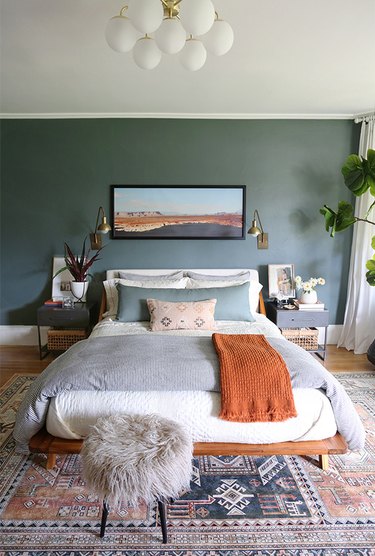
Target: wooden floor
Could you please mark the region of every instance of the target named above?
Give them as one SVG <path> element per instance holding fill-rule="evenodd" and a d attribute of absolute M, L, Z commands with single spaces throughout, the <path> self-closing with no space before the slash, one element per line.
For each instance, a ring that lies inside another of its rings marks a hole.
<path fill-rule="evenodd" d="M 0 386 L 6 382 L 16 373 L 39 373 L 44 370 L 49 363 L 54 359 L 50 353 L 46 358 L 41 361 L 39 357 L 38 347 L 34 346 L 0 346 Z M 371 371 L 375 372 L 375 366 L 368 361 L 366 355 L 355 355 L 343 348 L 336 348 L 336 346 L 328 345 L 325 367 L 330 371 L 335 372 L 350 372 Z"/>

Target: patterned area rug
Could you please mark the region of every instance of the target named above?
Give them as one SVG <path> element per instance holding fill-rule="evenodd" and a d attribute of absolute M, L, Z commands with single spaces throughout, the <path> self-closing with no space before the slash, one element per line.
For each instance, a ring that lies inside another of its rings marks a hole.
<path fill-rule="evenodd" d="M 161 533 L 155 508 L 125 506 L 110 514 L 105 537 L 99 538 L 100 501 L 86 490 L 81 476 L 80 457 L 75 455 L 59 457 L 55 468 L 51 472 L 45 469 L 43 456 L 22 456 L 15 453 L 12 432 L 16 410 L 27 388 L 35 377 L 31 375 L 16 375 L 1 391 L 0 466 L 0 555 L 50 555 L 161 556 L 375 556 L 375 423 L 374 419 L 375 373 L 341 374 L 336 376 L 343 384 L 354 402 L 367 430 L 366 448 L 362 453 L 331 457 L 329 472 L 322 472 L 313 459 L 294 457 L 201 457 L 195 460 L 191 490 L 168 507 L 168 545 L 161 545 Z"/>

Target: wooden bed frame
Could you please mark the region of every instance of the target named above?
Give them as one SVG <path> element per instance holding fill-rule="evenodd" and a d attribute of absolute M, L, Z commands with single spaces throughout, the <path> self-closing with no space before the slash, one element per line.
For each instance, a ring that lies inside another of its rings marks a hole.
<path fill-rule="evenodd" d="M 327 470 L 329 466 L 329 455 L 346 453 L 348 445 L 340 434 L 336 432 L 336 435 L 326 439 L 314 441 L 292 441 L 268 444 L 252 444 L 211 442 L 199 442 L 194 444 L 194 456 L 207 455 L 246 455 L 250 456 L 283 455 L 318 456 L 320 468 Z M 32 453 L 43 453 L 47 455 L 46 468 L 51 469 L 56 465 L 56 456 L 60 454 L 76 454 L 80 452 L 84 440 L 65 439 L 53 436 L 44 427 L 29 440 L 29 448 Z M 105 291 L 103 291 L 99 313 L 99 321 L 102 320 L 106 307 Z M 259 297 L 259 313 L 266 315 L 264 300 L 261 291 Z M 143 271 L 133 271 L 139 273 Z"/>
<path fill-rule="evenodd" d="M 318 456 L 319 460 L 319 465 L 323 470 L 327 470 L 329 466 L 329 455 L 346 453 L 347 446 L 345 441 L 339 433 L 333 437 L 317 441 L 284 442 L 269 444 L 214 443 L 199 442 L 194 444 L 194 456 L 209 455 L 246 455 L 251 456 L 284 455 Z M 56 456 L 59 454 L 78 454 L 82 446 L 83 440 L 66 439 L 55 437 L 47 432 L 45 427 L 30 439 L 29 446 L 31 452 L 36 453 L 43 453 L 47 454 L 46 469 L 52 469 L 56 463 Z"/>

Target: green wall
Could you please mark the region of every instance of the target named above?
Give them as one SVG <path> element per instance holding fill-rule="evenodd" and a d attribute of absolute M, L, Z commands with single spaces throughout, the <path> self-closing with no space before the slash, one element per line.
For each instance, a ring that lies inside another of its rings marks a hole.
<path fill-rule="evenodd" d="M 264 228 L 269 234 L 270 248 L 264 252 L 256 249 L 256 240 L 248 236 L 245 241 L 215 240 L 108 240 L 100 261 L 94 267 L 95 279 L 90 288 L 90 297 L 97 299 L 100 294 L 100 282 L 106 268 L 143 268 L 256 267 L 260 272 L 261 279 L 267 289 L 267 265 L 271 263 L 293 263 L 301 277 L 324 276 L 328 284 L 319 290 L 319 296 L 331 310 L 331 323 L 342 323 L 344 311 L 351 237 L 349 231 L 331 240 L 325 230 L 319 208 L 325 203 L 335 206 L 339 199 L 351 199 L 339 171 L 348 153 L 357 151 L 358 129 L 350 121 L 213 120 L 78 119 L 53 120 L 2 120 L 1 125 L 1 324 L 35 324 L 36 309 L 51 293 L 52 256 L 62 254 L 64 240 L 78 251 L 84 236 L 94 227 L 98 206 L 102 204 L 109 213 L 110 201 L 110 184 L 141 185 L 247 185 L 247 221 L 249 226 L 255 207 L 259 210 Z"/>

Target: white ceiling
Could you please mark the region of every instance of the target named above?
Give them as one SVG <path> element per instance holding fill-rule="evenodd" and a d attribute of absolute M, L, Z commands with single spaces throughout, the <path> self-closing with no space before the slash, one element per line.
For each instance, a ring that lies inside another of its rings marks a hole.
<path fill-rule="evenodd" d="M 235 42 L 231 51 L 223 57 L 209 57 L 204 68 L 197 72 L 188 72 L 181 67 L 176 56 L 165 56 L 159 66 L 151 71 L 144 71 L 135 66 L 130 54 L 118 54 L 108 47 L 104 38 L 104 29 L 109 18 L 118 13 L 127 0 L 1 0 L 1 112 L 4 117 L 43 115 L 54 117 L 116 116 L 185 117 L 232 117 L 236 118 L 277 117 L 313 117 L 334 118 L 347 117 L 375 110 L 375 0 L 214 0 L 214 4 L 222 17 L 231 23 L 235 33 Z"/>

